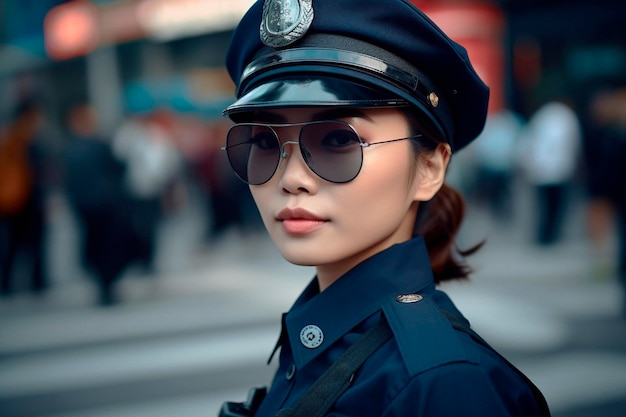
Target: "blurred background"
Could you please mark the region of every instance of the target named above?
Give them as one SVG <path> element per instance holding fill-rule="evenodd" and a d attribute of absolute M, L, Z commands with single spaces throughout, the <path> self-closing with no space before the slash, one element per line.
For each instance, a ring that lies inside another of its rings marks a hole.
<path fill-rule="evenodd" d="M 223 68 L 224 55 L 232 30 L 252 0 L 1 0 L 0 15 L 0 417 L 68 417 L 213 416 L 224 400 L 243 401 L 250 387 L 269 384 L 274 365 L 265 365 L 278 335 L 280 317 L 315 272 L 285 263 L 265 235 L 247 189 L 234 178 L 220 150 L 227 126 L 220 112 L 234 97 L 234 87 Z M 455 0 L 414 1 L 467 50 L 479 73 L 492 89 L 488 123 L 482 136 L 453 159 L 448 181 L 463 191 L 469 205 L 459 240 L 461 248 L 486 239 L 484 248 L 469 260 L 476 270 L 471 283 L 444 285 L 477 330 L 543 389 L 555 417 L 626 417 L 626 21 L 626 3 L 620 0 Z"/>

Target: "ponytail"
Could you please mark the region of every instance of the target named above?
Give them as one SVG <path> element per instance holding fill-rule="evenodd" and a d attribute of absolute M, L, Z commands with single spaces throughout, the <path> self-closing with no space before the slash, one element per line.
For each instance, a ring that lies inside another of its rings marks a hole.
<path fill-rule="evenodd" d="M 461 250 L 456 246 L 455 237 L 460 227 L 465 213 L 465 203 L 461 193 L 445 183 L 431 201 L 421 204 L 415 228 L 415 233 L 423 236 L 429 255 L 434 276 L 435 283 L 456 279 L 468 279 L 471 269 L 464 258 L 474 253 L 482 246 L 482 242 L 466 250 Z"/>
<path fill-rule="evenodd" d="M 456 235 L 460 228 L 465 214 L 465 202 L 462 195 L 454 188 L 444 183 L 441 188 L 430 201 L 420 203 L 414 230 L 414 236 L 419 235 L 423 237 L 428 251 L 435 283 L 459 279 L 468 279 L 472 270 L 464 258 L 473 254 L 481 248 L 485 241 L 481 242 L 465 250 L 461 250 L 456 243 Z M 441 143 L 446 143 L 432 124 L 422 117 L 411 108 L 407 108 L 403 110 L 411 129 L 411 134 L 416 136 L 412 142 L 416 166 L 425 161 L 421 158 L 435 151 Z"/>

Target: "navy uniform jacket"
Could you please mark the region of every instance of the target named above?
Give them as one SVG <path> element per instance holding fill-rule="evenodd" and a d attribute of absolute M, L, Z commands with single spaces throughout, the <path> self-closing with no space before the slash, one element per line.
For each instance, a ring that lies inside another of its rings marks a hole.
<path fill-rule="evenodd" d="M 461 316 L 445 293 L 435 289 L 427 251 L 420 237 L 388 249 L 363 262 L 320 293 L 315 279 L 303 292 L 289 312 L 283 316 L 281 336 L 277 346 L 280 350 L 280 364 L 270 389 L 255 416 L 260 417 L 274 416 L 280 409 L 291 407 L 337 358 L 384 315 L 395 335 L 365 362 L 349 389 L 338 399 L 328 416 L 386 417 L 417 416 L 433 417 L 468 416 L 484 417 L 515 416 L 524 417 L 540 415 L 530 387 L 498 355 L 472 339 L 467 333 L 455 330 L 441 312 L 440 308 Z M 423 297 L 404 297 L 402 303 L 397 296 L 417 293 Z"/>

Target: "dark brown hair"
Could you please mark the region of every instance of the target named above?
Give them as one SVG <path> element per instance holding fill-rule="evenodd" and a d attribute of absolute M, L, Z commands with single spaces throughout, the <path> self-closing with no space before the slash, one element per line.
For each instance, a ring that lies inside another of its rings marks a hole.
<path fill-rule="evenodd" d="M 484 242 L 480 242 L 466 250 L 460 249 L 456 243 L 456 236 L 463 221 L 465 213 L 465 202 L 463 197 L 456 189 L 445 183 L 430 201 L 421 203 L 414 228 L 414 235 L 419 235 L 423 237 L 428 251 L 435 282 L 437 283 L 457 279 L 467 279 L 472 271 L 465 258 L 480 249 Z M 440 144 L 445 143 L 431 126 L 424 123 L 422 118 L 409 111 L 405 111 L 413 135 L 421 135 L 412 141 L 413 148 L 418 162 L 421 155 L 433 153 Z"/>

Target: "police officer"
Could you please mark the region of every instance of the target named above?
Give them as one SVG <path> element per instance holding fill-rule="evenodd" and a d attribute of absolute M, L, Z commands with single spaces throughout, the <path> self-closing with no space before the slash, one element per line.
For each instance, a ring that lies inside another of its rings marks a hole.
<path fill-rule="evenodd" d="M 237 100 L 223 112 L 234 124 L 229 131 L 224 149 L 236 176 L 248 184 L 268 232 L 284 258 L 295 264 L 316 266 L 316 275 L 285 316 L 275 352 L 280 351 L 278 370 L 268 392 L 256 390 L 247 403 L 225 403 L 221 415 L 290 416 L 526 416 L 549 415 L 544 398 L 534 385 L 476 334 L 446 294 L 436 288 L 437 282 L 466 278 L 470 272 L 464 257 L 471 252 L 456 251 L 455 236 L 463 216 L 463 198 L 444 181 L 451 154 L 463 148 L 481 132 L 486 118 L 488 89 L 473 70 L 464 48 L 451 40 L 426 16 L 407 0 L 266 0 L 255 3 L 236 28 L 227 56 L 227 68 L 237 86 Z"/>

